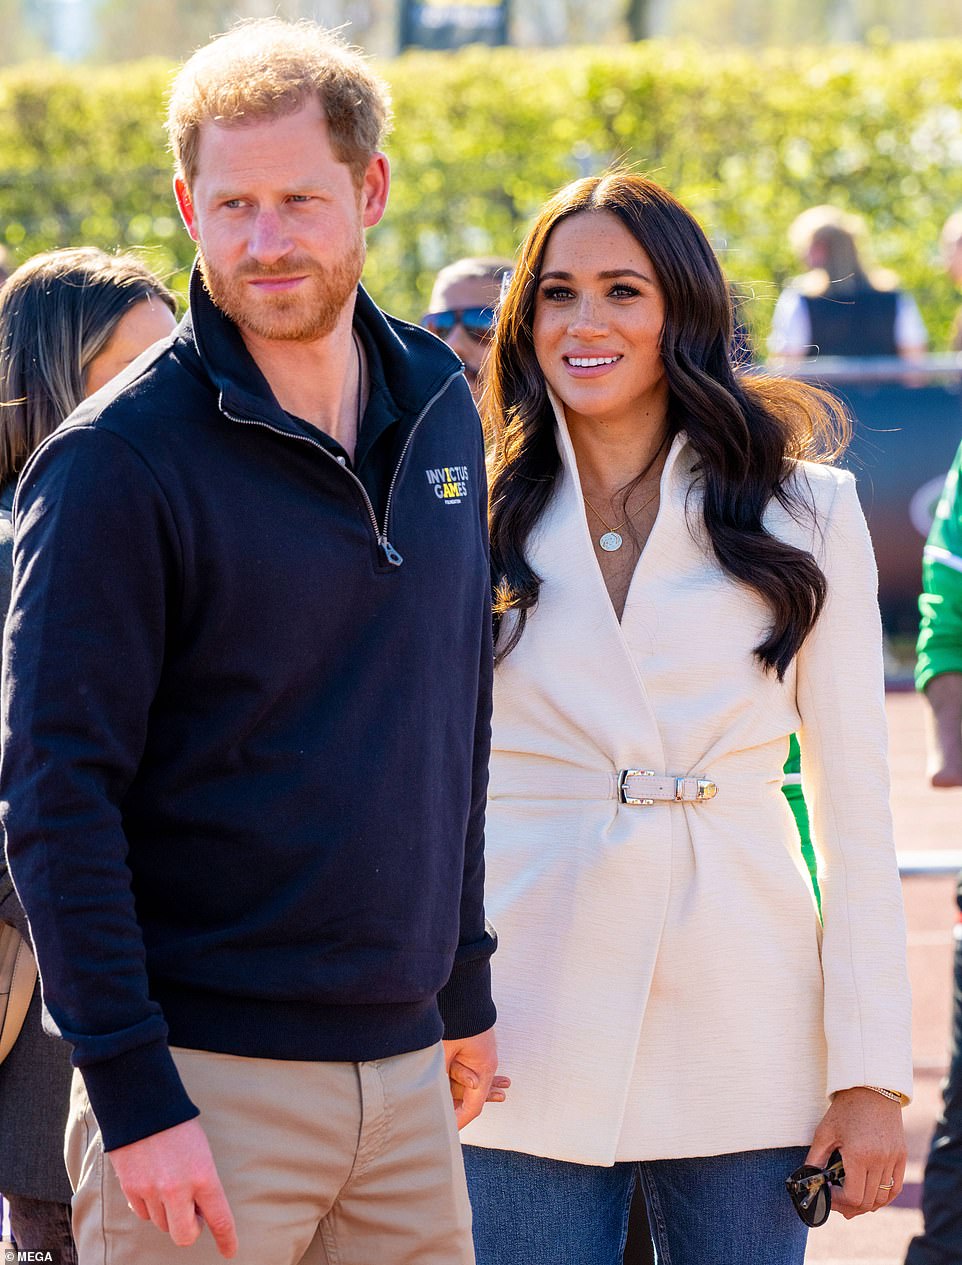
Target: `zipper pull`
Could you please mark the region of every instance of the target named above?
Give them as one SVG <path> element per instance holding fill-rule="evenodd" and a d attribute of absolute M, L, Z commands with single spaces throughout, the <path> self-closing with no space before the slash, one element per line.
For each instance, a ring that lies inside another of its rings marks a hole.
<path fill-rule="evenodd" d="M 389 563 L 394 566 L 400 566 L 403 562 L 403 557 L 385 536 L 379 542 L 382 550 Z"/>

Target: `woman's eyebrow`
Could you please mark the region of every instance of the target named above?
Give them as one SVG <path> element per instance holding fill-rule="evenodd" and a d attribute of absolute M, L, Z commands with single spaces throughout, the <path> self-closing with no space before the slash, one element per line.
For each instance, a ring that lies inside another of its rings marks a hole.
<path fill-rule="evenodd" d="M 599 279 L 612 279 L 627 276 L 631 276 L 647 282 L 652 283 L 652 278 L 646 274 L 630 268 L 601 271 L 597 275 Z M 572 274 L 562 270 L 541 273 L 541 281 L 552 279 L 563 280 L 571 280 Z"/>

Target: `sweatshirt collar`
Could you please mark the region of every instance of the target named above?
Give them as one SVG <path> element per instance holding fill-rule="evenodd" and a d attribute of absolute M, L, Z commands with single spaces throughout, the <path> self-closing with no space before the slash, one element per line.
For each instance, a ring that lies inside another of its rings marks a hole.
<path fill-rule="evenodd" d="M 462 363 L 446 345 L 421 328 L 385 315 L 359 285 L 355 302 L 354 325 L 376 371 L 372 376 L 372 387 L 386 394 L 397 417 L 413 420 L 446 379 L 457 373 Z M 190 281 L 189 310 L 179 333 L 193 344 L 220 397 L 220 406 L 225 413 L 256 420 L 285 429 L 296 430 L 247 348 L 236 324 L 212 301 L 195 262 Z"/>

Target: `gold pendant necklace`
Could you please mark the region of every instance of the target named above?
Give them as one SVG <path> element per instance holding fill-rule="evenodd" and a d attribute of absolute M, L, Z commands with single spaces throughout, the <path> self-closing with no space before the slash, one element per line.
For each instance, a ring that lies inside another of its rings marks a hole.
<path fill-rule="evenodd" d="M 598 543 L 603 551 L 612 552 L 619 550 L 623 543 L 623 538 L 620 534 L 620 530 L 628 521 L 628 516 L 616 528 L 612 528 L 583 494 L 585 503 L 606 529 L 605 533 L 598 539 Z"/>
<path fill-rule="evenodd" d="M 655 501 L 659 493 L 658 489 L 657 491 L 632 514 L 628 514 L 618 526 L 614 528 L 608 525 L 606 521 L 583 493 L 584 502 L 606 529 L 604 534 L 599 537 L 597 542 L 602 550 L 606 552 L 616 552 L 621 548 L 624 542 L 620 530 L 630 519 L 639 514 Z"/>
<path fill-rule="evenodd" d="M 623 540 L 620 531 L 632 518 L 641 513 L 656 500 L 660 492 L 660 485 L 656 484 L 656 491 L 645 503 L 632 513 L 627 513 L 627 501 L 635 487 L 641 485 L 650 473 L 669 440 L 670 436 L 666 433 L 654 454 L 640 474 L 626 497 L 624 508 L 626 516 L 616 528 L 611 528 L 582 491 L 584 502 L 606 529 L 597 542 L 604 552 L 616 552 L 623 546 Z"/>

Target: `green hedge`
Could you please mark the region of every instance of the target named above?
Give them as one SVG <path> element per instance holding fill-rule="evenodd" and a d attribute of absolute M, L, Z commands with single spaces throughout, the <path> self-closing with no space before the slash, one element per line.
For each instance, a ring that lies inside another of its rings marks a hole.
<path fill-rule="evenodd" d="M 411 53 L 383 67 L 393 87 L 398 122 L 389 145 L 395 179 L 387 218 L 370 236 L 369 288 L 385 306 L 411 318 L 419 315 L 436 266 L 462 253 L 512 253 L 531 216 L 547 194 L 566 180 L 623 158 L 668 186 L 697 213 L 719 250 L 731 279 L 751 297 L 749 310 L 757 332 L 765 333 L 777 290 L 797 269 L 784 232 L 794 216 L 808 205 L 829 201 L 862 213 L 870 223 L 872 262 L 894 269 L 919 300 L 936 348 L 944 345 L 957 298 L 939 266 L 937 240 L 942 221 L 962 200 L 962 42 L 901 44 L 884 47 L 758 51 L 705 49 L 672 41 L 545 52 L 467 49 L 456 55 Z M 186 268 L 193 250 L 176 219 L 160 120 L 170 65 L 154 61 L 99 70 L 28 66 L 0 73 L 0 231 L 17 258 L 57 244 L 138 245 L 162 269 Z"/>

